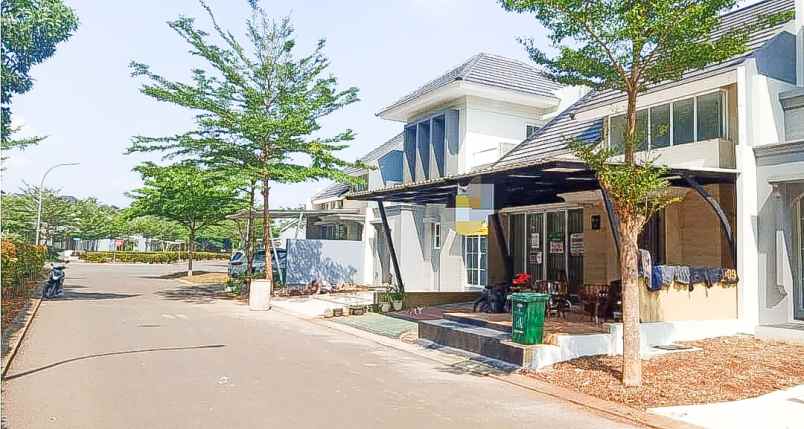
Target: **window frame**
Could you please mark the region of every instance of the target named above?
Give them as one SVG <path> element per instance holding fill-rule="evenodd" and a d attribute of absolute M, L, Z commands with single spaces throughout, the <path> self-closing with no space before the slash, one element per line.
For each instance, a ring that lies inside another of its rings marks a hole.
<path fill-rule="evenodd" d="M 528 139 L 542 128 L 542 126 L 536 124 L 530 123 L 526 123 L 525 126 L 525 139 Z M 532 133 L 528 133 L 528 128 L 534 128 L 534 130 Z"/>
<path fill-rule="evenodd" d="M 464 270 L 466 277 L 465 282 L 467 286 L 477 288 L 484 288 L 488 283 L 488 237 L 485 235 L 465 235 L 463 241 L 463 252 Z M 476 244 L 476 250 L 472 254 L 470 259 L 469 244 L 470 240 L 474 240 Z M 472 282 L 470 272 L 474 272 L 477 279 L 476 283 Z M 486 246 L 485 251 L 481 251 L 482 248 L 481 243 L 482 240 L 486 240 Z M 481 284 L 482 272 L 485 272 L 485 282 Z M 474 259 L 474 266 L 470 267 L 469 260 Z M 485 264 L 480 264 L 483 260 L 483 255 L 485 255 Z"/>
<path fill-rule="evenodd" d="M 728 91 L 722 88 L 715 89 L 666 101 L 642 106 L 636 112 L 647 111 L 647 151 L 653 150 L 652 145 L 652 132 L 651 108 L 658 107 L 664 105 L 669 105 L 670 109 L 669 135 L 670 141 L 668 146 L 664 146 L 657 149 L 665 149 L 686 144 L 692 144 L 713 139 L 700 140 L 698 133 L 698 98 L 716 93 L 721 95 L 721 136 L 714 139 L 730 140 L 728 118 L 729 104 Z M 674 104 L 678 102 L 690 100 L 692 100 L 693 108 L 693 115 L 692 119 L 693 131 L 693 141 L 679 144 L 675 144 L 674 140 L 675 136 L 674 129 Z M 610 114 L 605 118 L 606 136 L 606 140 L 605 144 L 607 148 L 611 148 L 611 119 L 626 114 L 622 112 L 614 114 Z"/>

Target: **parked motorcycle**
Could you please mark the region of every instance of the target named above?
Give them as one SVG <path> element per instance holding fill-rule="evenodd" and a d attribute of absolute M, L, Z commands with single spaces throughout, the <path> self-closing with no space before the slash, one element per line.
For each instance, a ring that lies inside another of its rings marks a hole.
<path fill-rule="evenodd" d="M 65 275 L 64 271 L 67 267 L 64 265 L 58 265 L 52 264 L 50 274 L 42 293 L 43 298 L 47 299 L 64 296 L 63 286 Z"/>

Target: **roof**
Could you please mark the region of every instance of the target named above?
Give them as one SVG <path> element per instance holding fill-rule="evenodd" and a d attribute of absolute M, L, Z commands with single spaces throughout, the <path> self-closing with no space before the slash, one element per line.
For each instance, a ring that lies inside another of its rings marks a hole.
<path fill-rule="evenodd" d="M 269 216 L 273 219 L 296 219 L 300 216 L 321 216 L 344 215 L 355 215 L 360 213 L 360 209 L 271 209 L 269 212 Z M 227 219 L 244 219 L 248 218 L 249 214 L 248 210 L 242 210 L 234 214 L 227 216 Z M 263 215 L 261 209 L 258 209 L 252 212 L 252 215 L 258 218 Z"/>
<path fill-rule="evenodd" d="M 690 71 L 684 74 L 681 80 L 658 84 L 648 89 L 647 93 L 671 87 L 675 85 L 682 80 L 686 82 L 701 79 L 733 69 L 739 65 L 747 58 L 752 56 L 754 52 L 782 30 L 783 24 L 755 31 L 749 34 L 747 44 L 748 49 L 745 53 L 723 62 L 709 65 L 701 69 Z M 709 39 L 717 39 L 727 32 L 754 22 L 763 16 L 770 15 L 795 9 L 795 0 L 768 0 L 734 10 L 722 16 L 718 28 L 712 32 Z M 579 110 L 584 111 L 607 105 L 625 98 L 624 92 L 617 90 L 605 90 L 596 92 Z"/>
<path fill-rule="evenodd" d="M 384 143 L 373 149 L 367 154 L 360 158 L 360 161 L 365 163 L 373 161 L 378 159 L 389 152 L 393 150 L 401 150 L 402 148 L 404 137 L 404 132 L 400 132 L 400 133 L 393 137 L 389 140 Z"/>
<path fill-rule="evenodd" d="M 331 184 L 325 188 L 314 195 L 311 199 L 314 202 L 318 200 L 330 199 L 333 198 L 338 198 L 342 196 L 350 190 L 350 186 L 348 184 L 340 183 L 335 182 Z"/>
<path fill-rule="evenodd" d="M 468 60 L 401 98 L 389 106 L 385 107 L 379 114 L 407 103 L 419 97 L 457 81 L 465 81 L 545 97 L 556 98 L 553 92 L 561 86 L 550 80 L 538 69 L 534 66 L 525 62 L 487 53 L 479 53 L 468 59 Z"/>

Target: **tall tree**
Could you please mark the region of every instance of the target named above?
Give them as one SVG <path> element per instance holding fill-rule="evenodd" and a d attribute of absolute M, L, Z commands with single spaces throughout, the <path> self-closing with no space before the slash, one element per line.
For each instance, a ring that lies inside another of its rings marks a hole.
<path fill-rule="evenodd" d="M 131 66 L 134 76 L 146 78 L 148 82 L 142 88 L 143 93 L 157 100 L 188 108 L 196 113 L 196 128 L 177 135 L 164 137 L 136 137 L 128 152 L 163 151 L 170 156 L 194 158 L 216 168 L 234 170 L 261 184 L 263 225 L 262 236 L 266 252 L 270 252 L 270 191 L 272 183 L 293 183 L 322 178 L 351 183 L 357 180 L 343 172 L 344 168 L 358 165 L 339 158 L 337 154 L 354 136 L 349 129 L 331 136 L 320 136 L 320 119 L 358 100 L 356 87 L 338 90 L 337 79 L 328 72 L 329 62 L 323 53 L 325 42 L 321 39 L 311 54 L 296 56 L 294 31 L 288 18 L 272 19 L 253 0 L 249 2 L 252 16 L 247 20 L 245 44 L 240 42 L 234 34 L 220 27 L 209 7 L 202 3 L 209 16 L 216 40 L 207 32 L 197 29 L 194 19 L 183 17 L 168 23 L 190 46 L 192 54 L 203 60 L 205 67 L 193 69 L 193 80 L 187 83 L 171 81 L 153 72 L 144 64 L 133 62 Z M 266 271 L 267 280 L 272 280 L 270 258 L 266 258 Z"/>
<path fill-rule="evenodd" d="M 777 14 L 716 33 L 722 14 L 735 6 L 737 0 L 497 0 L 506 10 L 532 14 L 549 33 L 548 38 L 559 51 L 554 57 L 537 48 L 532 39 L 521 40 L 533 60 L 544 67 L 548 75 L 557 82 L 569 85 L 582 85 L 598 90 L 621 90 L 627 100 L 623 163 L 607 162 L 616 152 L 602 144 L 595 147 L 573 143 L 576 154 L 594 169 L 601 187 L 610 195 L 619 224 L 621 238 L 619 263 L 623 289 L 624 360 L 623 367 L 623 383 L 627 386 L 641 385 L 641 364 L 639 352 L 639 297 L 637 263 L 639 234 L 652 214 L 675 201 L 670 195 L 664 169 L 656 165 L 653 160 L 638 163 L 635 157 L 640 139 L 637 132 L 636 109 L 638 95 L 657 83 L 681 79 L 685 72 L 723 61 L 746 52 L 749 33 L 759 28 L 777 24 L 792 19 L 792 12 Z"/>
<path fill-rule="evenodd" d="M 236 192 L 236 185 L 228 178 L 219 173 L 205 170 L 189 163 L 177 164 L 164 167 L 145 162 L 134 169 L 141 174 L 144 183 L 142 187 L 132 191 L 129 195 L 134 199 L 128 211 L 128 216 L 145 216 L 150 215 L 173 221 L 186 228 L 188 244 L 188 276 L 192 276 L 193 262 L 193 254 L 197 233 L 204 228 L 222 222 L 227 216 L 243 208 L 243 202 Z"/>
<path fill-rule="evenodd" d="M 12 148 L 22 148 L 40 142 L 44 137 L 34 137 L 14 139 L 13 134 L 16 130 L 11 124 L 11 101 L 13 95 L 25 93 L 33 87 L 33 80 L 30 74 L 31 67 L 44 61 L 53 55 L 57 44 L 68 39 L 78 27 L 78 20 L 73 10 L 65 5 L 61 0 L 3 0 L 1 5 L 2 15 L 0 22 L 2 29 L 2 80 L 1 84 L 2 124 L 0 149 L 4 152 Z"/>

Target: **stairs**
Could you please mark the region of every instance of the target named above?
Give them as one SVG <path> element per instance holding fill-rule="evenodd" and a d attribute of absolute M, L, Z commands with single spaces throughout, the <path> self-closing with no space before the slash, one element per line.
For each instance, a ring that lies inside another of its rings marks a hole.
<path fill-rule="evenodd" d="M 512 342 L 510 332 L 487 326 L 492 324 L 484 324 L 482 320 L 470 319 L 463 319 L 458 316 L 445 315 L 445 319 L 418 321 L 419 338 L 433 342 L 437 344 L 466 351 L 515 365 L 529 367 L 533 359 L 533 350 L 540 345 L 526 346 L 518 344 Z"/>

